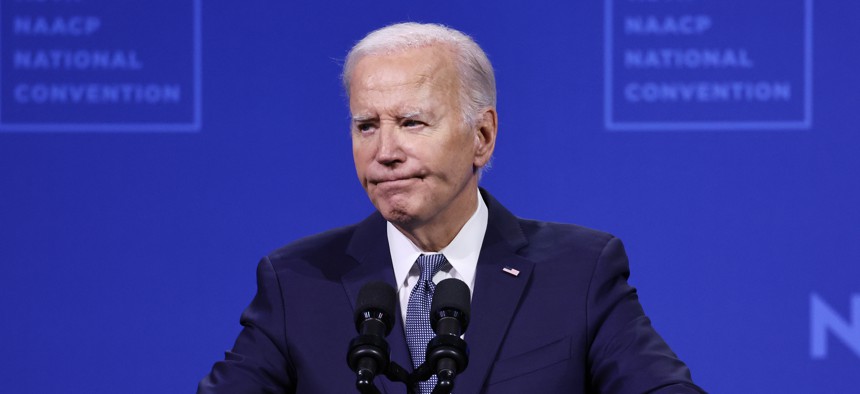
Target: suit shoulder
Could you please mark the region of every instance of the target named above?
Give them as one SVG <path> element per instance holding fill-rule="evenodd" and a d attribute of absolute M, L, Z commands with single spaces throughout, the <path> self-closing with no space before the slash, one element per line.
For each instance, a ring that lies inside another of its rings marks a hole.
<path fill-rule="evenodd" d="M 527 237 L 544 237 L 548 236 L 555 237 L 566 237 L 575 238 L 581 240 L 592 240 L 603 243 L 607 242 L 615 236 L 607 232 L 586 227 L 581 225 L 555 222 L 551 222 L 519 218 L 520 225 Z"/>
<path fill-rule="evenodd" d="M 351 225 L 337 228 L 301 238 L 292 242 L 273 251 L 266 256 L 274 265 L 292 260 L 302 260 L 317 261 L 321 257 L 335 253 L 343 254 L 358 224 Z"/>
<path fill-rule="evenodd" d="M 576 251 L 599 256 L 608 243 L 617 237 L 609 233 L 579 225 L 526 219 L 519 219 L 520 226 L 529 242 L 529 246 L 540 250 L 547 248 L 565 249 L 569 251 Z"/>

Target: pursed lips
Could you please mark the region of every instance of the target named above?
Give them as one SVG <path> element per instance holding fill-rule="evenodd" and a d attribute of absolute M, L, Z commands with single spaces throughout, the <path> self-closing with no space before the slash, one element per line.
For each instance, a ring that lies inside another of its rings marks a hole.
<path fill-rule="evenodd" d="M 377 179 L 371 180 L 370 183 L 374 185 L 381 186 L 396 186 L 407 183 L 411 181 L 420 180 L 420 177 L 416 176 L 401 176 L 399 177 L 388 177 Z"/>

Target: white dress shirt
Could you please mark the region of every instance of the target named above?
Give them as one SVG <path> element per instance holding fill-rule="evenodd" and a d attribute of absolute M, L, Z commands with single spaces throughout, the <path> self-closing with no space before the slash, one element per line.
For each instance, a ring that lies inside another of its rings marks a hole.
<path fill-rule="evenodd" d="M 391 223 L 387 223 L 387 235 L 396 282 L 402 318 L 405 326 L 406 313 L 410 294 L 420 275 L 420 271 L 416 262 L 417 258 L 422 254 L 444 254 L 447 261 L 433 279 L 434 283 L 449 278 L 455 278 L 461 280 L 467 284 L 471 294 L 474 289 L 476 268 L 488 222 L 488 209 L 479 192 L 476 210 L 454 238 L 451 243 L 438 252 L 425 252 L 420 249 Z"/>

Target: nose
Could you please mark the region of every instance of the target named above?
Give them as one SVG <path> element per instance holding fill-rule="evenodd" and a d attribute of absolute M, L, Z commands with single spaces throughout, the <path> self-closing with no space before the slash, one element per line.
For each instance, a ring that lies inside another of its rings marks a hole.
<path fill-rule="evenodd" d="M 405 160 L 406 156 L 403 149 L 400 133 L 396 126 L 383 124 L 378 132 L 378 147 L 376 157 L 377 162 L 386 166 L 395 166 Z"/>

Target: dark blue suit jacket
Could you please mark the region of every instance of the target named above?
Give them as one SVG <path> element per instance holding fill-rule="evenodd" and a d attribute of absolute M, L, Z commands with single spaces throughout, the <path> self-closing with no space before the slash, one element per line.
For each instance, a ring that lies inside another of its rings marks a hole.
<path fill-rule="evenodd" d="M 478 263 L 472 305 L 472 319 L 465 338 L 471 349 L 469 366 L 456 380 L 454 393 L 663 393 L 701 392 L 691 381 L 689 371 L 654 330 L 639 303 L 635 289 L 627 285 L 628 263 L 621 241 L 611 235 L 577 226 L 517 219 L 486 192 L 482 191 L 489 210 L 489 222 Z M 386 232 L 386 221 L 376 212 L 360 223 L 299 240 L 263 258 L 257 269 L 258 293 L 241 317 L 242 330 L 234 346 L 200 383 L 198 393 L 356 393 L 354 374 L 345 363 L 347 344 L 356 334 L 352 318 L 358 290 L 369 281 L 382 280 L 395 285 Z M 396 324 L 389 338 L 392 361 L 411 368 L 401 317 L 397 315 Z M 376 383 L 384 393 L 405 393 L 404 385 L 379 377 Z M 501 271 L 507 266 L 520 271 L 517 277 Z"/>

